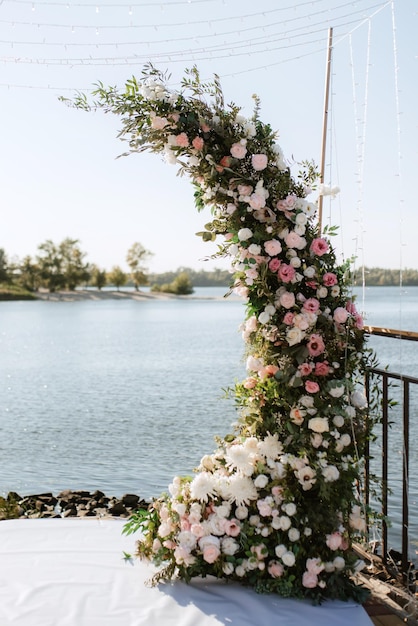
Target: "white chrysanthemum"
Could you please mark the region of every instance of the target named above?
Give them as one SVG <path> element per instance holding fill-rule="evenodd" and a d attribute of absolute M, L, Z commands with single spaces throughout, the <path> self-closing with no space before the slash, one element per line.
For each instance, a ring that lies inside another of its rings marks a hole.
<path fill-rule="evenodd" d="M 225 460 L 228 467 L 236 470 L 246 476 L 251 476 L 254 471 L 254 455 L 252 451 L 247 449 L 241 444 L 231 445 L 225 453 Z"/>
<path fill-rule="evenodd" d="M 269 435 L 262 440 L 258 441 L 257 447 L 259 451 L 264 457 L 268 459 L 277 460 L 282 453 L 283 449 L 282 443 L 278 441 L 278 434 L 276 433 L 273 435 Z"/>
<path fill-rule="evenodd" d="M 252 480 L 246 476 L 234 475 L 230 477 L 228 486 L 229 496 L 229 500 L 235 502 L 239 506 L 245 504 L 249 504 L 251 500 L 256 500 L 258 495 L 257 490 Z"/>
<path fill-rule="evenodd" d="M 216 480 L 213 474 L 206 472 L 201 472 L 194 478 L 190 485 L 190 493 L 192 498 L 196 500 L 201 501 L 207 502 L 210 497 L 214 497 L 216 493 Z"/>

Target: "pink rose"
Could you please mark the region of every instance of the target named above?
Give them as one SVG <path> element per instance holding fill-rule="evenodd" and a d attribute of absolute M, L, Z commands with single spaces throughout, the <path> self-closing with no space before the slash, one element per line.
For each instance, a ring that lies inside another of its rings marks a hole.
<path fill-rule="evenodd" d="M 273 272 L 277 272 L 280 267 L 282 262 L 277 258 L 273 258 L 269 263 L 269 269 Z"/>
<path fill-rule="evenodd" d="M 283 319 L 283 323 L 287 325 L 291 325 L 293 323 L 294 317 L 294 313 L 290 312 L 287 312 L 284 317 Z"/>
<path fill-rule="evenodd" d="M 290 248 L 303 249 L 306 245 L 306 240 L 300 236 L 300 235 L 293 231 L 290 231 L 286 237 L 285 236 L 285 241 L 286 245 Z"/>
<path fill-rule="evenodd" d="M 288 291 L 284 291 L 281 295 L 279 299 L 281 306 L 282 306 L 286 309 L 288 309 L 292 308 L 295 304 L 295 297 L 294 293 Z M 293 319 L 293 317 L 291 322 L 288 323 L 292 323 Z M 289 322 L 285 322 L 286 324 Z"/>
<path fill-rule="evenodd" d="M 335 532 L 326 536 L 326 544 L 330 549 L 330 550 L 334 551 L 340 548 L 342 541 L 342 537 L 340 533 L 339 532 Z"/>
<path fill-rule="evenodd" d="M 273 239 L 274 240 L 269 240 L 265 242 L 264 243 L 264 247 L 267 254 L 272 257 L 277 255 L 281 253 L 282 249 L 282 247 L 281 243 L 277 240 Z"/>
<path fill-rule="evenodd" d="M 207 123 L 203 122 L 201 124 L 201 128 L 202 132 L 207 133 L 211 132 L 210 131 L 210 128 Z"/>
<path fill-rule="evenodd" d="M 322 338 L 320 334 L 312 334 L 309 339 L 307 346 L 310 356 L 318 356 L 325 351 L 325 345 Z"/>
<path fill-rule="evenodd" d="M 284 572 L 284 568 L 282 564 L 280 562 L 276 561 L 270 561 L 269 565 L 268 566 L 268 571 L 271 577 L 276 578 L 278 578 L 282 576 Z"/>
<path fill-rule="evenodd" d="M 318 256 L 321 256 L 325 254 L 329 251 L 329 245 L 327 241 L 325 239 L 321 238 L 315 238 L 312 242 L 310 247 L 310 251 L 314 254 Z"/>
<path fill-rule="evenodd" d="M 309 393 L 316 393 L 318 392 L 320 388 L 318 384 L 318 383 L 308 380 L 305 383 L 305 390 Z"/>
<path fill-rule="evenodd" d="M 245 156 L 247 152 L 246 146 L 240 143 L 235 143 L 231 146 L 230 151 L 231 155 L 235 158 L 239 159 L 243 159 Z"/>
<path fill-rule="evenodd" d="M 201 523 L 194 523 L 193 525 L 192 523 L 190 530 L 192 534 L 198 538 L 200 538 L 204 536 L 206 531 Z"/>
<path fill-rule="evenodd" d="M 257 193 L 252 193 L 249 200 L 249 204 L 253 209 L 257 210 L 264 207 L 266 203 L 265 196 Z"/>
<path fill-rule="evenodd" d="M 326 376 L 329 374 L 330 368 L 327 362 L 325 361 L 323 362 L 317 362 L 315 365 L 315 375 L 318 376 Z"/>
<path fill-rule="evenodd" d="M 336 324 L 344 324 L 347 320 L 349 314 L 347 310 L 345 308 L 341 307 L 337 307 L 334 312 L 333 314 L 333 318 Z"/>
<path fill-rule="evenodd" d="M 251 377 L 245 380 L 243 384 L 244 388 L 249 389 L 251 389 L 255 387 L 257 383 L 257 381 L 255 378 Z"/>
<path fill-rule="evenodd" d="M 337 277 L 334 273 L 330 272 L 327 272 L 323 277 L 323 284 L 328 287 L 332 286 L 337 284 Z"/>
<path fill-rule="evenodd" d="M 168 123 L 168 122 L 167 118 L 163 117 L 156 116 L 151 119 L 151 127 L 154 129 L 158 130 L 162 130 Z"/>
<path fill-rule="evenodd" d="M 278 270 L 278 274 L 283 283 L 287 283 L 292 281 L 295 276 L 296 272 L 295 268 L 292 266 L 288 264 L 282 263 L 279 268 Z"/>
<path fill-rule="evenodd" d="M 303 304 L 303 309 L 314 313 L 318 311 L 320 305 L 319 301 L 315 298 L 308 298 Z"/>
<path fill-rule="evenodd" d="M 253 190 L 253 187 L 249 185 L 238 185 L 238 192 L 240 196 L 247 196 L 251 194 Z"/>
<path fill-rule="evenodd" d="M 302 376 L 308 376 L 312 371 L 312 365 L 309 363 L 302 363 L 298 368 Z"/>
<path fill-rule="evenodd" d="M 220 550 L 218 546 L 214 544 L 210 543 L 211 544 L 206 544 L 203 549 L 203 559 L 208 563 L 213 563 L 217 560 L 220 555 Z"/>
<path fill-rule="evenodd" d="M 188 147 L 189 145 L 189 140 L 186 133 L 183 132 L 176 136 L 176 145 L 180 147 Z"/>
<path fill-rule="evenodd" d="M 193 147 L 197 150 L 201 150 L 202 149 L 204 145 L 204 141 L 201 137 L 197 136 L 193 139 L 192 143 Z"/>
<path fill-rule="evenodd" d="M 254 170 L 259 171 L 263 170 L 267 167 L 268 161 L 268 157 L 264 154 L 255 154 L 253 155 L 252 156 L 252 165 L 254 169 Z"/>
<path fill-rule="evenodd" d="M 317 575 L 308 571 L 304 573 L 302 579 L 302 585 L 306 588 L 314 588 L 318 585 L 318 580 Z"/>

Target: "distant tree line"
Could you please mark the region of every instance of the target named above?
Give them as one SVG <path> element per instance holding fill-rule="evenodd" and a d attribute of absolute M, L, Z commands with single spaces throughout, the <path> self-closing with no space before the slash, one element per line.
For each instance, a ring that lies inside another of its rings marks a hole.
<path fill-rule="evenodd" d="M 367 268 L 369 267 L 361 267 L 355 272 L 354 284 L 358 286 L 363 284 L 363 273 L 366 286 L 399 286 L 401 283 L 405 286 L 418 286 L 418 270 L 406 268 L 401 270 L 397 269 L 385 269 L 377 267 Z"/>
<path fill-rule="evenodd" d="M 4 248 L 0 248 L 0 285 L 10 290 L 18 288 L 34 293 L 40 289 L 46 289 L 52 292 L 62 290 L 73 290 L 81 286 L 95 288 L 99 290 L 108 285 L 113 286 L 118 290 L 124 286 L 134 287 L 137 291 L 142 285 L 151 285 L 151 290 L 155 291 L 182 294 L 193 293 L 193 287 L 217 286 L 229 287 L 231 283 L 230 271 L 217 268 L 209 271 L 180 267 L 176 270 L 163 273 L 149 273 L 146 263 L 153 254 L 139 242 L 135 242 L 127 251 L 126 260 L 130 272 L 126 272 L 116 264 L 109 271 L 86 261 L 87 253 L 82 250 L 78 239 L 66 238 L 58 244 L 49 239 L 40 244 L 34 257 L 26 256 L 21 260 L 15 259 L 9 260 Z M 397 286 L 401 283 L 406 286 L 418 286 L 418 270 L 408 269 L 399 270 L 374 267 L 357 268 L 353 283 L 360 286 L 363 282 L 363 273 L 366 286 Z"/>
<path fill-rule="evenodd" d="M 208 272 L 181 267 L 174 271 L 161 274 L 149 274 L 146 263 L 153 254 L 138 242 L 134 243 L 127 252 L 126 261 L 130 271 L 126 273 L 118 264 L 107 270 L 85 260 L 87 253 L 82 250 L 78 239 L 66 238 L 58 244 L 49 239 L 40 244 L 34 257 L 26 256 L 22 259 L 9 259 L 4 249 L 0 247 L 0 287 L 2 292 L 16 293 L 16 288 L 31 293 L 44 289 L 53 292 L 64 290 L 73 290 L 79 287 L 92 287 L 100 290 L 106 286 L 113 286 L 118 290 L 124 286 L 134 287 L 137 291 L 142 285 L 150 285 L 153 291 L 181 294 L 191 294 L 194 286 L 229 286 L 231 274 L 225 270 L 216 269 Z"/>

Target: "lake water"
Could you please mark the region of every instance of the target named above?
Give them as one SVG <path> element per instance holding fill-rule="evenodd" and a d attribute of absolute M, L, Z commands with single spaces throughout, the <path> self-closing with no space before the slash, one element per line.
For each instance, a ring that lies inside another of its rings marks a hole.
<path fill-rule="evenodd" d="M 12 490 L 22 495 L 66 489 L 100 489 L 109 495 L 119 496 L 129 492 L 148 498 L 163 492 L 175 474 L 189 474 L 203 456 L 215 449 L 214 436 L 228 433 L 236 416 L 232 400 L 223 399 L 223 390 L 245 376 L 243 361 L 243 344 L 238 328 L 246 310 L 242 301 L 235 299 L 184 298 L 167 300 L 115 300 L 64 302 L 0 302 L 0 452 L 1 456 L 0 495 Z M 358 308 L 367 311 L 366 324 L 418 331 L 418 288 L 373 287 L 366 290 L 365 296 L 358 290 Z M 416 343 L 375 337 L 370 343 L 377 350 L 381 366 L 390 365 L 391 370 L 418 377 L 418 352 Z M 391 438 L 391 452 L 399 461 L 398 465 L 391 462 L 395 535 L 399 529 L 402 442 L 396 423 Z M 417 410 L 412 406 L 410 510 L 418 512 Z M 224 289 L 196 289 L 197 296 L 223 295 Z M 418 537 L 418 527 L 415 520 L 411 526 L 412 542 Z"/>

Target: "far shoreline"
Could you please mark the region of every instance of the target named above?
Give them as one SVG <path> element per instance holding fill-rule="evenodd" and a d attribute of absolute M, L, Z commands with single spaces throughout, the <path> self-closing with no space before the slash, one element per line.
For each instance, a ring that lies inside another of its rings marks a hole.
<path fill-rule="evenodd" d="M 229 288 L 225 286 L 225 296 L 221 295 L 197 295 L 194 293 L 187 295 L 180 295 L 162 292 L 149 292 L 130 290 L 97 290 L 89 289 L 63 290 L 52 292 L 42 290 L 34 294 L 36 300 L 56 302 L 95 301 L 112 300 L 134 300 L 139 301 L 156 300 L 160 301 L 181 300 L 213 300 L 222 301 L 229 300 L 240 301 L 244 299 L 233 293 L 226 297 Z"/>

